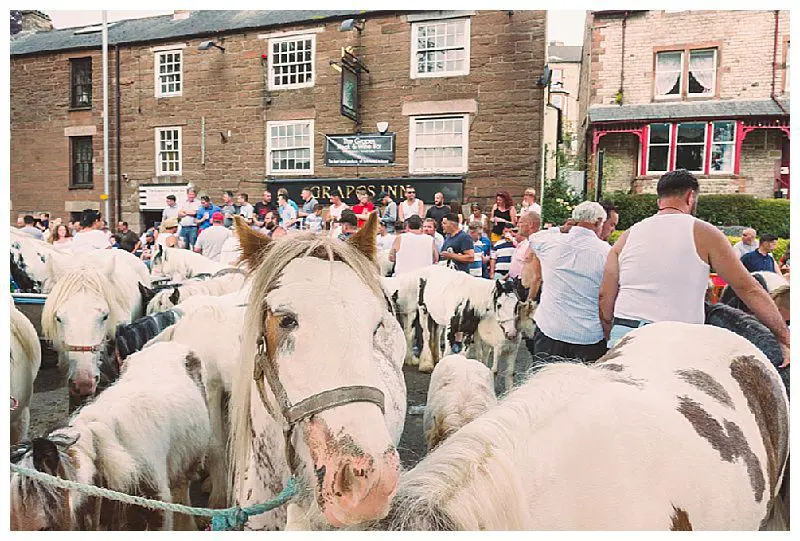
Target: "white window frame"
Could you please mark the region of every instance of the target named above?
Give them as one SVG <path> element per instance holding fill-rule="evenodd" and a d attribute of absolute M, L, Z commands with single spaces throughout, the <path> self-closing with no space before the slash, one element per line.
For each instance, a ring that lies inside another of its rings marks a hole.
<path fill-rule="evenodd" d="M 733 148 L 732 160 L 730 170 L 726 171 L 716 171 L 711 168 L 711 157 L 707 158 L 708 166 L 708 175 L 720 175 L 729 176 L 734 174 L 736 161 L 736 140 L 738 133 L 736 120 L 716 120 L 709 123 L 707 135 L 707 141 L 710 136 L 710 141 L 708 141 L 708 151 L 713 157 L 713 148 L 715 144 L 722 145 L 729 145 Z M 733 140 L 729 142 L 714 142 L 714 123 L 730 122 L 733 123 Z"/>
<path fill-rule="evenodd" d="M 655 54 L 654 83 L 654 100 L 670 100 L 681 99 L 683 95 L 684 76 L 685 72 L 684 68 L 685 56 L 685 51 L 681 50 L 672 50 L 668 51 L 660 51 Z M 679 90 L 678 94 L 657 94 L 656 89 L 657 79 L 659 71 L 658 70 L 658 55 L 663 54 L 675 54 L 678 53 L 681 55 L 679 82 Z"/>
<path fill-rule="evenodd" d="M 268 49 L 267 53 L 268 61 L 268 90 L 287 90 L 312 87 L 315 85 L 316 75 L 316 33 L 304 33 L 302 34 L 295 34 L 283 37 L 276 37 L 268 40 Z M 311 78 L 302 83 L 286 84 L 281 84 L 275 85 L 274 78 L 273 45 L 285 42 L 295 42 L 308 40 L 311 40 Z"/>
<path fill-rule="evenodd" d="M 412 23 L 410 50 L 410 79 L 428 78 L 451 77 L 468 75 L 470 71 L 471 37 L 471 20 L 468 16 L 467 18 L 458 18 L 438 20 L 427 20 Z M 419 73 L 417 70 L 417 47 L 419 28 L 422 26 L 427 26 L 437 24 L 450 24 L 452 23 L 463 23 L 465 36 L 464 53 L 465 56 L 463 69 L 455 71 L 447 72 Z"/>
<path fill-rule="evenodd" d="M 718 67 L 718 50 L 715 46 L 711 48 L 707 48 L 693 49 L 689 50 L 688 56 L 684 55 L 683 61 L 686 62 L 686 68 L 684 71 L 686 75 L 686 79 L 685 83 L 686 87 L 686 95 L 691 98 L 698 97 L 705 97 L 707 98 L 716 96 L 716 78 Z M 693 93 L 689 92 L 689 83 L 691 60 L 692 53 L 706 52 L 707 51 L 713 51 L 713 76 L 711 86 L 711 92 L 707 93 Z"/>
<path fill-rule="evenodd" d="M 161 50 L 154 52 L 154 73 L 155 95 L 156 98 L 161 98 L 181 96 L 184 85 L 184 77 L 183 70 L 184 64 L 183 51 L 180 47 L 175 49 Z M 175 92 L 162 92 L 161 85 L 160 67 L 161 63 L 161 56 L 168 54 L 177 54 L 180 58 L 180 71 L 178 73 L 180 77 L 180 90 Z"/>
<path fill-rule="evenodd" d="M 783 94 L 790 94 L 790 79 L 791 81 L 790 72 L 790 41 L 787 41 L 786 48 L 786 52 L 784 70 L 784 83 Z"/>
<path fill-rule="evenodd" d="M 551 75 L 551 88 L 564 89 L 564 68 L 553 68 Z M 555 75 L 558 73 L 558 76 Z"/>
<path fill-rule="evenodd" d="M 427 115 L 413 116 L 409 117 L 409 173 L 413 174 L 434 173 L 466 173 L 468 169 L 469 145 L 470 114 L 447 114 L 445 115 Z M 455 118 L 461 118 L 463 123 L 462 138 L 462 162 L 460 166 L 454 167 L 437 167 L 425 169 L 417 167 L 415 162 L 414 155 L 417 148 L 416 141 L 416 122 L 423 120 L 457 119 Z"/>
<path fill-rule="evenodd" d="M 314 149 L 315 145 L 314 143 L 315 135 L 313 119 L 298 119 L 300 120 L 278 121 L 268 121 L 266 131 L 266 167 L 267 175 L 274 176 L 308 176 L 314 174 L 314 160 L 315 156 Z M 275 127 L 291 125 L 297 125 L 300 124 L 309 124 L 310 150 L 310 168 L 307 170 L 273 170 L 271 157 L 272 147 L 271 129 Z"/>
<path fill-rule="evenodd" d="M 674 123 L 675 127 L 675 138 L 674 153 L 675 153 L 673 166 L 671 170 L 679 169 L 677 162 L 678 156 L 678 150 L 680 146 L 700 146 L 702 149 L 702 155 L 701 166 L 699 170 L 686 170 L 695 174 L 705 174 L 706 166 L 708 159 L 707 153 L 709 150 L 708 141 L 710 124 L 707 122 L 686 121 L 688 122 L 678 122 Z M 704 128 L 704 139 L 702 143 L 679 143 L 678 139 L 680 127 L 681 124 L 703 124 Z"/>
<path fill-rule="evenodd" d="M 649 165 L 649 160 L 651 145 L 652 130 L 649 124 L 648 127 L 648 132 L 647 147 L 645 167 L 646 167 L 646 175 L 656 175 L 665 173 L 671 170 L 672 159 L 673 131 L 673 123 L 655 122 L 653 124 L 666 124 L 668 127 L 669 140 L 666 145 L 668 151 L 666 169 L 664 170 L 650 170 Z M 658 143 L 654 146 L 666 146 L 662 143 Z"/>
<path fill-rule="evenodd" d="M 155 139 L 155 150 L 156 172 L 157 176 L 182 176 L 182 126 L 169 126 L 167 127 L 158 127 L 154 129 Z M 163 171 L 162 167 L 160 143 L 160 133 L 166 131 L 177 131 L 178 139 L 177 149 L 178 155 L 178 171 Z"/>

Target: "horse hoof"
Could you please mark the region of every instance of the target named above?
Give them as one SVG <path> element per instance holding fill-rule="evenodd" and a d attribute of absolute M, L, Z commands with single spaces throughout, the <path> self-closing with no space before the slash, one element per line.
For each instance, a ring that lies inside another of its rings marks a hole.
<path fill-rule="evenodd" d="M 430 373 L 432 372 L 434 367 L 432 363 L 420 363 L 419 366 L 419 372 L 424 373 Z"/>

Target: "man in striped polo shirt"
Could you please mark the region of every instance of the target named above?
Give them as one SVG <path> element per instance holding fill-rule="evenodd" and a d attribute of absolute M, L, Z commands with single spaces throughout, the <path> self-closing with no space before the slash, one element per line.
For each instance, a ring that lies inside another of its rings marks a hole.
<path fill-rule="evenodd" d="M 491 241 L 485 236 L 482 222 L 474 221 L 469 224 L 469 235 L 473 241 L 474 249 L 474 259 L 469 268 L 470 275 L 477 277 L 488 278 L 489 274 L 489 266 L 491 250 Z"/>
<path fill-rule="evenodd" d="M 504 279 L 508 274 L 510 269 L 515 249 L 513 237 L 514 229 L 513 223 L 505 222 L 502 237 L 492 246 L 489 276 L 490 279 Z"/>

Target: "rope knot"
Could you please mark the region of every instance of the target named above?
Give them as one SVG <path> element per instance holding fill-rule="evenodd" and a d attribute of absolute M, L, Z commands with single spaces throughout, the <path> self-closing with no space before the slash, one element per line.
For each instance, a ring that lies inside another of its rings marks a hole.
<path fill-rule="evenodd" d="M 227 531 L 232 530 L 237 531 L 241 531 L 248 520 L 248 514 L 240 507 L 236 506 L 225 510 L 217 514 L 212 517 L 211 526 L 211 531 Z"/>

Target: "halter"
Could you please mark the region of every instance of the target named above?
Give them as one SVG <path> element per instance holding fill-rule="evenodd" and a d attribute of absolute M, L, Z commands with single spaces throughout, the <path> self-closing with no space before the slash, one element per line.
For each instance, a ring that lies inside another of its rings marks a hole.
<path fill-rule="evenodd" d="M 285 389 L 278 377 L 276 367 L 269 361 L 266 351 L 266 337 L 262 334 L 257 343 L 257 352 L 255 357 L 253 377 L 263 404 L 269 413 L 274 419 L 279 420 L 282 416 L 286 455 L 290 469 L 294 473 L 298 464 L 298 458 L 291 440 L 292 430 L 301 421 L 321 412 L 342 405 L 359 402 L 373 403 L 379 407 L 382 413 L 385 413 L 384 398 L 384 392 L 374 387 L 358 385 L 340 387 L 320 392 L 304 399 L 292 406 Z M 267 397 L 264 382 L 265 378 L 279 405 L 281 416 L 277 415 Z"/>
<path fill-rule="evenodd" d="M 102 350 L 102 344 L 97 344 L 89 346 L 76 345 L 64 344 L 63 347 L 66 351 L 81 352 L 98 352 Z"/>
<path fill-rule="evenodd" d="M 18 400 L 14 397 L 10 395 L 10 411 L 14 411 L 18 408 L 19 404 Z"/>

